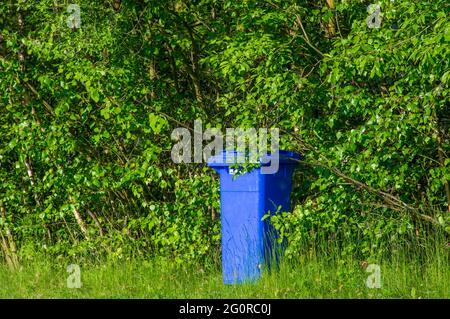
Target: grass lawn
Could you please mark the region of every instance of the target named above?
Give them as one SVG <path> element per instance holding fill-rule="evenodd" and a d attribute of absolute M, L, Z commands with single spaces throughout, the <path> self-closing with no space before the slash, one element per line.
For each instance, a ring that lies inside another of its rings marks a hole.
<path fill-rule="evenodd" d="M 380 270 L 381 288 L 368 288 L 365 283 L 369 275 L 359 261 L 346 259 L 300 257 L 296 260 L 283 261 L 278 272 L 265 273 L 258 282 L 252 284 L 224 285 L 221 278 L 220 267 L 215 263 L 204 266 L 200 265 L 174 267 L 169 260 L 139 259 L 99 263 L 80 263 L 82 288 L 67 288 L 67 279 L 70 274 L 66 270 L 68 263 L 59 262 L 42 259 L 22 263 L 21 270 L 11 270 L 4 265 L 0 265 L 0 298 L 450 298 L 450 266 L 448 260 L 448 252 L 444 251 L 442 255 L 435 255 L 420 261 L 413 261 L 402 258 L 393 258 L 388 262 L 379 262 Z"/>

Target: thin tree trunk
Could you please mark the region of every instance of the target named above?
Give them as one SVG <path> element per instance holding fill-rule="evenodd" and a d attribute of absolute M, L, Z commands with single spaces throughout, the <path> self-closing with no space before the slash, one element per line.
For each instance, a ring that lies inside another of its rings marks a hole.
<path fill-rule="evenodd" d="M 442 139 L 439 135 L 438 137 L 438 153 L 439 161 L 442 167 L 444 167 L 445 163 L 445 156 L 442 147 Z M 450 189 L 449 182 L 447 179 L 444 184 L 446 194 L 447 198 L 448 212 L 450 212 Z"/>
<path fill-rule="evenodd" d="M 17 269 L 19 266 L 19 259 L 17 253 L 17 248 L 11 231 L 8 225 L 5 228 L 5 237 L 1 228 L 0 230 L 0 234 L 2 242 L 1 241 L 1 246 L 7 265 L 12 269 Z M 6 212 L 4 207 L 0 205 L 0 216 L 4 219 L 6 219 Z"/>
<path fill-rule="evenodd" d="M 329 21 L 326 27 L 325 26 L 326 36 L 329 38 L 331 38 L 335 36 L 336 32 L 335 21 L 335 17 L 333 16 Z M 328 6 L 333 12 L 335 11 L 335 7 L 334 0 L 326 0 L 326 2 Z"/>
<path fill-rule="evenodd" d="M 102 236 L 104 235 L 103 230 L 103 228 L 95 213 L 90 210 L 91 209 L 87 209 L 87 211 L 90 216 L 94 221 L 99 230 L 100 236 Z"/>
<path fill-rule="evenodd" d="M 446 157 L 443 148 L 443 136 L 445 139 L 445 134 L 446 130 L 445 125 L 441 125 L 441 121 L 439 117 L 436 112 L 436 107 L 433 103 L 433 116 L 436 123 L 436 126 L 434 130 L 433 130 L 437 137 L 436 141 L 437 143 L 438 160 L 441 167 L 445 167 L 445 163 Z M 447 199 L 447 209 L 449 213 L 450 211 L 450 190 L 449 181 L 445 179 L 444 186 L 445 190 Z"/>
<path fill-rule="evenodd" d="M 202 107 L 203 105 L 204 99 L 201 87 L 200 80 L 199 56 L 199 49 L 192 30 L 187 22 L 183 21 L 188 33 L 190 40 L 192 44 L 191 57 L 190 56 L 191 64 L 191 69 L 189 73 L 192 79 L 194 87 L 196 98 Z"/>
<path fill-rule="evenodd" d="M 89 239 L 87 231 L 86 225 L 78 209 L 74 206 L 73 211 L 74 216 L 77 223 L 85 238 L 88 239 Z"/>
<path fill-rule="evenodd" d="M 149 75 L 150 79 L 152 82 L 151 86 L 151 90 L 150 95 L 152 99 L 154 99 L 156 95 L 155 96 L 155 91 L 154 87 L 155 87 L 154 83 L 158 78 L 157 70 L 156 69 L 155 61 L 152 57 L 152 59 L 149 66 Z"/>

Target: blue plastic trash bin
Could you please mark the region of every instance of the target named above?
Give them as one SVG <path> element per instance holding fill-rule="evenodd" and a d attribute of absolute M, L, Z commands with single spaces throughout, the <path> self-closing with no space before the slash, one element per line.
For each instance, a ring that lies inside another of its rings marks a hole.
<path fill-rule="evenodd" d="M 290 197 L 292 181 L 292 175 L 296 164 L 301 157 L 298 153 L 287 151 L 279 151 L 279 168 L 277 172 L 272 174 L 261 174 L 261 168 L 257 168 L 251 171 L 238 176 L 233 180 L 235 170 L 229 167 L 233 164 L 229 159 L 236 159 L 237 151 L 227 151 L 208 159 L 208 165 L 217 171 L 220 177 L 221 215 L 222 239 L 222 267 L 224 284 L 231 284 L 254 281 L 260 277 L 262 267 L 269 264 L 273 257 L 273 252 L 276 245 L 276 233 L 268 222 L 262 219 L 267 212 L 275 213 L 281 205 L 280 211 L 288 211 L 290 207 Z M 266 156 L 270 159 L 271 155 Z"/>

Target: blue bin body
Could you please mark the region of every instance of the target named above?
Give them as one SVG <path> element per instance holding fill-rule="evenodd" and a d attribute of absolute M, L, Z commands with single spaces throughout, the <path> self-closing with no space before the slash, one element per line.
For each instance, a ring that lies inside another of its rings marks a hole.
<path fill-rule="evenodd" d="M 238 176 L 233 180 L 233 169 L 229 169 L 232 163 L 227 163 L 226 158 L 237 153 L 228 151 L 213 157 L 208 161 L 208 165 L 213 168 L 219 173 L 220 177 L 222 243 L 222 267 L 224 284 L 230 284 L 254 281 L 260 277 L 262 267 L 269 265 L 274 256 L 274 248 L 276 248 L 276 233 L 267 220 L 261 220 L 267 212 L 275 213 L 281 205 L 280 211 L 288 211 L 290 207 L 290 197 L 292 181 L 292 175 L 300 155 L 292 152 L 284 151 L 279 151 L 279 170 L 273 174 L 261 174 L 261 169 L 257 168 L 250 172 Z"/>

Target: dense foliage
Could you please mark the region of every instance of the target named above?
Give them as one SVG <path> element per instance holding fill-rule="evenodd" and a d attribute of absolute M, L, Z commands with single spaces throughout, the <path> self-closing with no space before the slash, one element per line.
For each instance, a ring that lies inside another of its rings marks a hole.
<path fill-rule="evenodd" d="M 171 256 L 179 262 L 211 256 L 218 248 L 220 236 L 220 211 L 217 176 L 203 164 L 174 164 L 170 158 L 172 130 L 177 127 L 192 127 L 194 119 L 201 119 L 211 127 L 275 127 L 281 130 L 281 147 L 306 154 L 294 179 L 293 211 L 271 218 L 274 224 L 289 241 L 288 252 L 292 257 L 301 246 L 323 239 L 341 243 L 347 252 L 364 256 L 379 254 L 389 245 L 415 238 L 426 240 L 429 232 L 449 231 L 450 180 L 449 131 L 450 30 L 448 1 L 381 0 L 381 28 L 367 27 L 369 1 L 351 0 L 269 1 L 198 0 L 194 1 L 132 0 L 76 1 L 80 8 L 81 25 L 69 24 L 68 1 L 4 1 L 0 5 L 0 236 L 3 258 L 12 264 L 38 250 L 61 256 L 105 253 L 119 259 L 132 253 Z"/>

